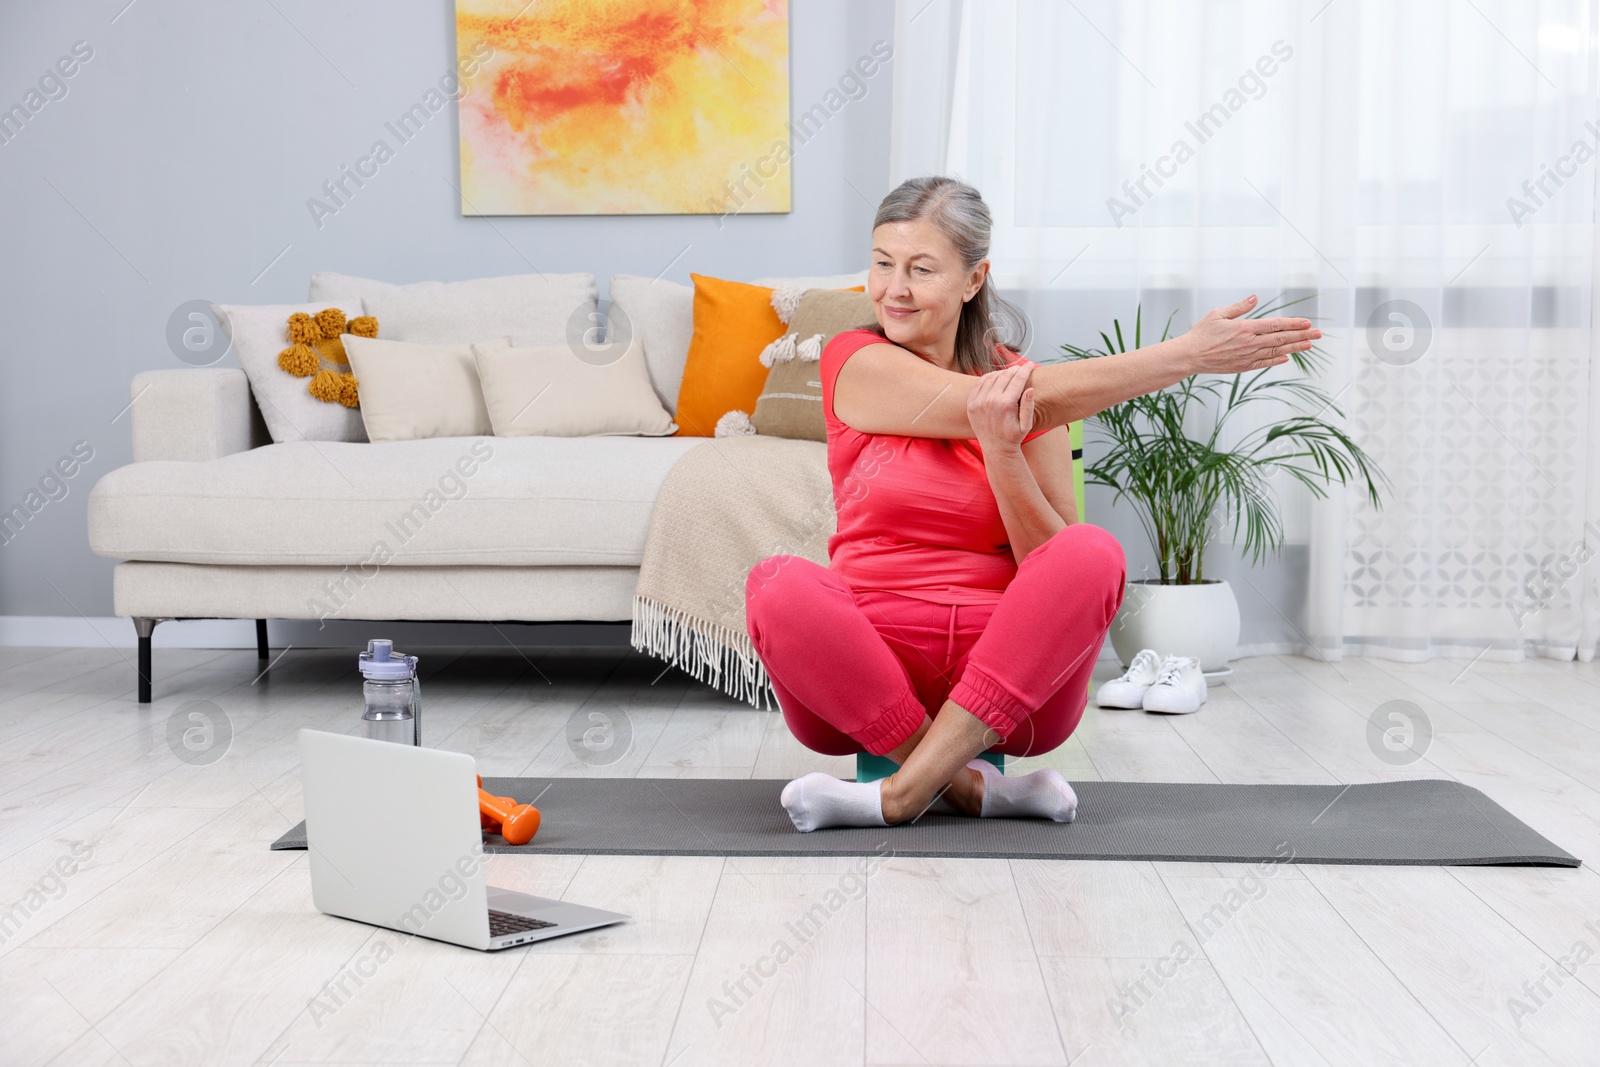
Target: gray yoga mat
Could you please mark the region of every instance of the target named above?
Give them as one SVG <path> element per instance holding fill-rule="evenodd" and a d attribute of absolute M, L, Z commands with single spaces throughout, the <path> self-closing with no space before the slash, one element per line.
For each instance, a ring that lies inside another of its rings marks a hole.
<path fill-rule="evenodd" d="M 868 855 L 1051 859 L 1123 859 L 1211 862 L 1287 861 L 1318 864 L 1579 866 L 1579 861 L 1478 791 L 1451 780 L 1419 780 L 1347 785 L 1073 782 L 1080 801 L 1077 819 L 1068 825 L 1037 819 L 971 819 L 931 809 L 914 823 L 884 828 L 834 828 L 797 833 L 778 802 L 785 780 L 730 779 L 568 778 L 485 778 L 485 790 L 523 802 L 537 801 L 543 823 L 535 840 L 524 846 L 508 846 L 497 834 L 485 837 L 486 852 L 513 854 L 710 855 Z M 304 821 L 273 843 L 272 850 L 306 848 Z"/>

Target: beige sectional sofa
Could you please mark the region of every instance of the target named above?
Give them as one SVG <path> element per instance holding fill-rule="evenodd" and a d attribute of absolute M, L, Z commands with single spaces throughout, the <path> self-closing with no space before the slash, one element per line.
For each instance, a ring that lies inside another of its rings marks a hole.
<path fill-rule="evenodd" d="M 90 495 L 88 525 L 92 550 L 120 561 L 114 571 L 114 611 L 133 620 L 140 644 L 140 702 L 151 700 L 151 632 L 163 619 L 254 618 L 260 651 L 264 657 L 266 618 L 491 621 L 628 621 L 654 500 L 673 462 L 704 439 L 689 437 L 456 437 L 379 443 L 305 440 L 271 443 L 244 371 L 230 367 L 144 371 L 132 382 L 133 463 L 105 474 Z M 612 279 L 611 298 L 643 339 L 652 382 L 668 410 L 673 410 L 692 328 L 692 288 L 672 283 L 624 276 Z M 757 284 L 858 285 L 860 276 L 765 280 Z"/>

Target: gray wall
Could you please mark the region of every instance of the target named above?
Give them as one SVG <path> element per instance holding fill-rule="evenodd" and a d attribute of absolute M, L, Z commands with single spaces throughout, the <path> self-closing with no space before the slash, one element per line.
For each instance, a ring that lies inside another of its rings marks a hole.
<path fill-rule="evenodd" d="M 92 555 L 87 545 L 85 500 L 96 477 L 130 460 L 128 382 L 141 369 L 181 366 L 164 341 L 168 316 L 182 302 L 267 303 L 303 301 L 312 271 L 333 270 L 399 282 L 531 272 L 593 272 L 604 287 L 613 272 L 687 280 L 690 270 L 731 278 L 846 271 L 865 267 L 871 214 L 887 176 L 891 70 L 881 71 L 795 154 L 791 214 L 731 217 L 721 227 L 714 216 L 463 219 L 458 208 L 454 106 L 442 113 L 318 230 L 305 203 L 455 64 L 452 0 L 224 3 L 178 0 L 98 1 L 0 6 L 0 109 L 19 102 L 78 40 L 94 54 L 0 151 L 0 197 L 7 206 L 0 256 L 0 354 L 6 369 L 0 400 L 0 510 L 15 505 L 78 440 L 89 442 L 95 457 L 0 552 L 0 615 L 111 615 L 111 562 Z M 874 41 L 893 41 L 891 0 L 805 0 L 791 4 L 791 104 L 796 114 L 816 104 Z"/>

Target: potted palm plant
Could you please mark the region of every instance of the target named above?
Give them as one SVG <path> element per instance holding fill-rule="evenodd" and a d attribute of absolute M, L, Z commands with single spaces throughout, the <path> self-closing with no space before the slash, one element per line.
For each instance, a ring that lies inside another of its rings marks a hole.
<path fill-rule="evenodd" d="M 1088 420 L 1093 436 L 1110 446 L 1103 457 L 1085 465 L 1086 482 L 1112 489 L 1117 500 L 1131 501 L 1155 553 L 1159 576 L 1132 580 L 1110 635 L 1114 650 L 1125 666 L 1141 648 L 1199 657 L 1203 672 L 1222 672 L 1236 652 L 1239 634 L 1238 602 L 1227 582 L 1204 577 L 1205 549 L 1226 526 L 1251 562 L 1258 565 L 1281 549 L 1284 530 L 1270 480 L 1283 473 L 1325 498 L 1329 484 L 1360 482 L 1374 507 L 1381 507 L 1379 487 L 1388 481 L 1368 455 L 1340 427 L 1322 418 L 1327 413 L 1343 416 L 1333 399 L 1310 379 L 1329 357 L 1315 347 L 1291 356 L 1292 365 L 1235 376 L 1195 375 L 1169 388 L 1116 404 Z M 1067 359 L 1087 359 L 1128 350 L 1120 322 L 1114 319 L 1112 333 L 1101 332 L 1102 349 L 1062 344 Z M 1300 300 L 1279 301 L 1257 309 L 1250 318 L 1278 314 Z M 1131 348 L 1142 346 L 1142 306 L 1136 309 Z M 1170 337 L 1170 315 L 1160 340 Z"/>

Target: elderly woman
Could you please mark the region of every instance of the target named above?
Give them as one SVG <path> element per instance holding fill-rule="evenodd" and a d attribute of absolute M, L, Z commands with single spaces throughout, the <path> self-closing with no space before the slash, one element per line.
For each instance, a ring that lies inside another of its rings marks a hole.
<path fill-rule="evenodd" d="M 874 221 L 869 293 L 877 325 L 836 335 L 822 353 L 820 371 L 837 521 L 826 568 L 795 556 L 773 556 L 752 569 L 746 583 L 747 625 L 793 735 L 816 752 L 885 754 L 900 770 L 877 782 L 855 783 L 816 771 L 786 785 L 781 800 L 797 829 L 898 824 L 916 818 L 939 797 L 968 816 L 1032 816 L 1071 822 L 1078 802 L 1069 784 L 1053 768 L 1008 778 L 978 755 L 988 749 L 1020 757 L 1052 750 L 1072 734 L 1084 712 L 1090 675 L 1123 594 L 1126 564 L 1118 542 L 1102 529 L 1079 521 L 1074 502 L 1068 423 L 1199 373 L 1233 374 L 1280 364 L 1322 336 L 1305 318 L 1244 318 L 1256 297 L 1210 312 L 1179 338 L 1103 359 L 1039 366 L 1022 357 L 1021 313 L 998 296 L 989 276 L 990 213 L 976 189 L 947 177 L 909 179 L 884 198 Z"/>

